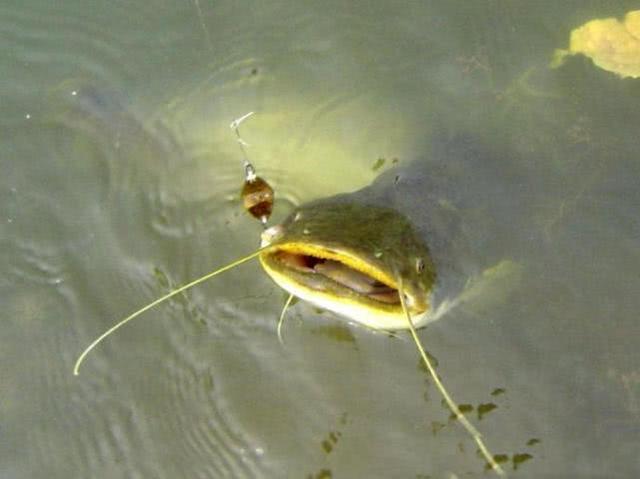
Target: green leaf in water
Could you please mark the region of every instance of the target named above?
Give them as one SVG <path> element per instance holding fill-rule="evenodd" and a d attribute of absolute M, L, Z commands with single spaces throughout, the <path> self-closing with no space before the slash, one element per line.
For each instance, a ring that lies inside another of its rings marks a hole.
<path fill-rule="evenodd" d="M 515 470 L 516 470 L 525 462 L 533 458 L 533 456 L 527 453 L 521 453 L 517 454 L 514 454 L 512 458 L 513 468 Z"/>
<path fill-rule="evenodd" d="M 498 407 L 495 404 L 491 403 L 483 403 L 485 404 L 480 404 L 477 409 L 478 417 L 479 420 L 482 420 L 484 416 Z"/>

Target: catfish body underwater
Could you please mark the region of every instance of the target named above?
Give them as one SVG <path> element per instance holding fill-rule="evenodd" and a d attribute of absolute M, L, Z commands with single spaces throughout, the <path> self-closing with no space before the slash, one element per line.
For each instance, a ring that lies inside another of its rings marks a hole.
<path fill-rule="evenodd" d="M 416 332 L 416 328 L 437 319 L 466 297 L 477 297 L 477 293 L 470 294 L 469 283 L 506 254 L 500 237 L 518 238 L 508 232 L 527 216 L 513 204 L 519 203 L 518 182 L 505 176 L 508 170 L 503 167 L 492 169 L 493 159 L 465 138 L 435 144 L 431 156 L 426 162 L 417 161 L 401 172 L 390 170 L 370 186 L 359 191 L 310 202 L 295 209 L 284 222 L 265 231 L 262 236 L 262 249 L 259 256 L 262 266 L 277 284 L 295 296 L 369 327 L 382 330 L 408 329 L 427 369 L 453 415 L 473 438 L 489 469 L 502 476 L 506 474 L 484 442 L 480 433 L 468 420 L 444 387 Z M 510 217 L 508 211 L 518 212 Z M 509 211 L 503 205 L 509 203 Z"/>
<path fill-rule="evenodd" d="M 353 193 L 342 194 L 304 204 L 294 210 L 285 221 L 263 233 L 262 246 L 267 249 L 259 256 L 263 267 L 276 283 L 294 295 L 371 328 L 384 330 L 407 329 L 408 325 L 401 307 L 398 290 L 400 279 L 409 309 L 417 327 L 439 318 L 458 302 L 470 281 L 505 257 L 503 238 L 519 241 L 513 231 L 525 215 L 513 204 L 519 202 L 518 181 L 506 176 L 508 171 L 468 138 L 446 138 L 434 143 L 431 155 L 404 168 L 389 170 L 368 187 Z"/>
<path fill-rule="evenodd" d="M 262 236 L 262 246 L 268 249 L 259 255 L 265 271 L 284 289 L 319 306 L 376 329 L 407 329 L 397 292 L 400 274 L 410 310 L 418 326 L 439 318 L 460 295 L 469 280 L 506 256 L 500 238 L 513 238 L 518 224 L 525 215 L 515 214 L 514 201 L 521 196 L 516 190 L 517 180 L 506 178 L 509 163 L 496 161 L 471 138 L 439 133 L 431 145 L 431 151 L 422 158 L 384 172 L 371 185 L 358 191 L 313 201 L 297 207 L 283 223 L 267 230 Z M 136 135 L 144 146 L 144 157 L 158 158 L 184 155 L 166 128 L 161 135 L 151 135 L 145 126 L 126 108 L 118 95 L 82 82 L 67 82 L 62 89 L 66 92 L 63 122 L 89 129 L 93 136 L 106 136 L 109 145 L 121 145 L 125 136 L 130 145 Z M 132 147 L 126 152 L 138 155 L 141 149 Z M 305 252 L 296 251 L 303 244 Z"/>
<path fill-rule="evenodd" d="M 389 171 L 368 187 L 355 193 L 339 195 L 300 206 L 281 224 L 267 229 L 262 236 L 262 248 L 176 289 L 148 304 L 117 323 L 94 340 L 79 356 L 74 367 L 75 376 L 88 354 L 108 336 L 149 309 L 186 290 L 258 256 L 266 272 L 280 285 L 290 293 L 375 329 L 409 329 L 424 363 L 454 416 L 474 439 L 488 466 L 502 476 L 504 472 L 484 443 L 480 434 L 459 409 L 442 384 L 414 328 L 437 318 L 453 304 L 452 295 L 462 292 L 468 279 L 492 260 L 492 240 L 497 232 L 487 220 L 487 213 L 504 202 L 505 197 L 493 188 L 496 183 L 490 173 L 479 173 L 478 165 L 490 166 L 471 144 L 455 140 L 435 144 L 432 155 L 424 162 L 417 161 L 401 172 Z M 465 219 L 462 215 L 475 209 L 477 214 Z"/>

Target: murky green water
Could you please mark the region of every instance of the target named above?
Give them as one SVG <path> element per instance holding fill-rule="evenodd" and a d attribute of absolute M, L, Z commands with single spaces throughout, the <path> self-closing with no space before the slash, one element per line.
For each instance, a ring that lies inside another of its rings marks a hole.
<path fill-rule="evenodd" d="M 505 295 L 498 288 L 420 332 L 455 400 L 472 407 L 469 414 L 494 452 L 507 456 L 506 469 L 520 477 L 635 477 L 640 469 L 640 365 L 638 312 L 640 284 L 639 164 L 640 80 L 620 80 L 578 56 L 556 71 L 546 68 L 555 48 L 566 47 L 570 30 L 592 18 L 623 15 L 635 2 L 395 2 L 5 2 L 0 8 L 0 131 L 0 292 L 2 303 L 0 345 L 0 478 L 243 477 L 425 478 L 481 476 L 483 465 L 465 431 L 453 421 L 421 367 L 412 343 L 356 328 L 301 303 L 290 310 L 282 348 L 274 331 L 284 296 L 252 262 L 149 313 L 108 340 L 89 357 L 78 378 L 70 374 L 77 355 L 98 334 L 119 319 L 168 290 L 256 248 L 261 227 L 241 211 L 236 196 L 242 177 L 240 155 L 228 122 L 252 109 L 258 113 L 241 129 L 258 170 L 272 181 L 280 198 L 275 216 L 281 218 L 292 204 L 366 185 L 377 175 L 376 160 L 428 163 L 430 146 L 440 134 L 460 133 L 492 152 L 490 167 L 516 177 L 527 216 L 515 218 L 516 204 L 510 196 L 487 222 L 507 232 L 486 247 L 522 264 L 522 280 Z M 480 171 L 460 172 L 478 202 L 505 186 L 498 181 L 467 181 Z M 530 239 L 514 249 L 515 237 Z"/>

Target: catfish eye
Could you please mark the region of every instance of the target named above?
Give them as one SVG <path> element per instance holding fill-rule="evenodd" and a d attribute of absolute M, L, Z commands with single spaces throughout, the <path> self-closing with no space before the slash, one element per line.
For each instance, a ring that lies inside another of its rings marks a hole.
<path fill-rule="evenodd" d="M 418 273 L 422 273 L 424 271 L 425 265 L 424 260 L 421 258 L 417 258 L 416 261 L 416 270 Z"/>

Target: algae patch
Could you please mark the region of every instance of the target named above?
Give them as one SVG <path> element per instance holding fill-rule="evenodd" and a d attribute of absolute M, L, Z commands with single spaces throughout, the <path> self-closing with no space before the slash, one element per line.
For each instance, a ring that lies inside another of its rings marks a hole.
<path fill-rule="evenodd" d="M 640 78 L 640 10 L 635 10 L 627 13 L 623 21 L 614 18 L 594 19 L 575 29 L 571 32 L 569 50 L 556 50 L 550 67 L 554 68 L 561 66 L 569 55 L 581 54 L 590 58 L 596 66 L 614 73 L 623 78 Z"/>

